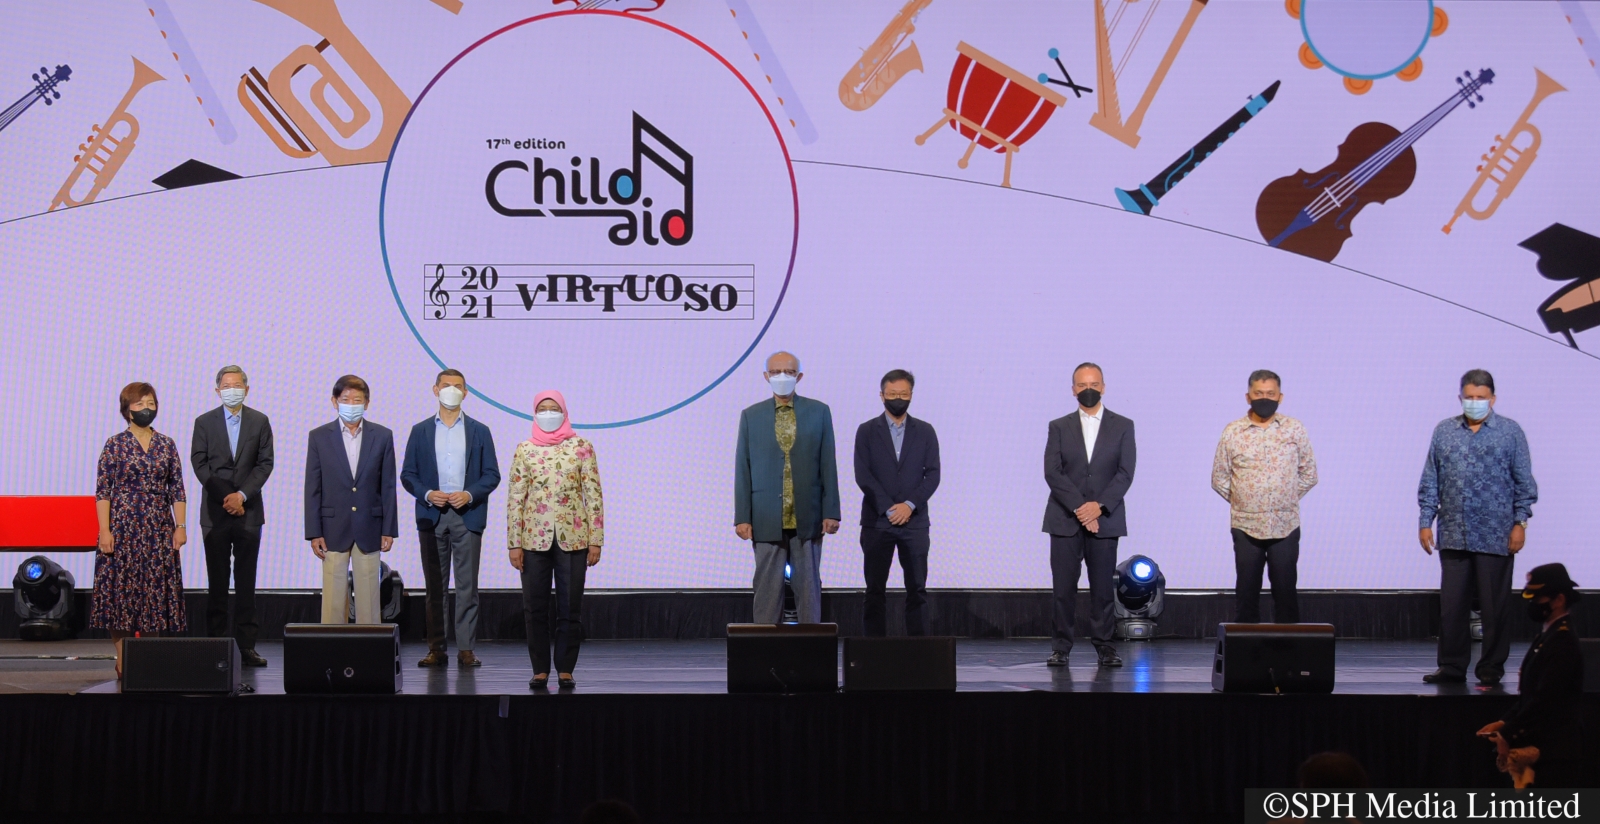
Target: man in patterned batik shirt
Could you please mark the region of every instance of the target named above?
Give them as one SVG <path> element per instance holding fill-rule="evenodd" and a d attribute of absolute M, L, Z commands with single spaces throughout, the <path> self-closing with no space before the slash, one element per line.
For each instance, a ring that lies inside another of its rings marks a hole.
<path fill-rule="evenodd" d="M 1246 400 L 1250 407 L 1245 417 L 1227 424 L 1217 447 L 1212 474 L 1212 488 L 1229 503 L 1236 572 L 1236 623 L 1259 623 L 1263 567 L 1267 568 L 1277 623 L 1299 623 L 1296 583 L 1300 538 L 1299 500 L 1318 483 L 1315 460 L 1306 429 L 1298 420 L 1277 413 L 1282 397 L 1280 376 L 1269 370 L 1257 370 L 1249 376 Z"/>
<path fill-rule="evenodd" d="M 1480 683 L 1492 685 L 1501 681 L 1509 651 L 1509 609 L 1515 555 L 1524 547 L 1527 522 L 1538 496 L 1526 437 L 1517 422 L 1494 413 L 1494 382 L 1489 372 L 1477 368 L 1462 375 L 1460 397 L 1464 414 L 1443 420 L 1434 430 L 1419 487 L 1420 543 L 1426 553 L 1438 548 L 1441 567 L 1441 623 L 1436 671 L 1423 677 L 1426 683 L 1463 683 L 1471 654 L 1469 615 L 1475 587 L 1483 626 L 1482 652 L 1475 673 Z M 1438 520 L 1437 539 L 1432 528 Z"/>

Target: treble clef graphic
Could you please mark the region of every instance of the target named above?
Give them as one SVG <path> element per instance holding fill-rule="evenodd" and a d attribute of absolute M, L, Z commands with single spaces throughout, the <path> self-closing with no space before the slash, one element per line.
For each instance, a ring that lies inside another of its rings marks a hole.
<path fill-rule="evenodd" d="M 434 280 L 428 292 L 428 298 L 431 305 L 437 307 L 433 313 L 434 319 L 445 319 L 450 301 L 450 293 L 443 286 L 445 277 L 443 264 L 435 266 L 434 275 Z"/>

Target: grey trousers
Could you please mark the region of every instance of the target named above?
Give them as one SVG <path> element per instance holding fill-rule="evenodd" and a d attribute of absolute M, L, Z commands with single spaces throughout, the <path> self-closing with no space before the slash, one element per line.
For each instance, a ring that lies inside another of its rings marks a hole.
<path fill-rule="evenodd" d="M 784 572 L 786 562 L 791 568 L 790 585 L 794 592 L 799 621 L 804 624 L 821 622 L 820 563 L 822 545 L 821 536 L 813 540 L 799 539 L 793 530 L 785 530 L 782 543 L 753 542 L 756 566 L 753 580 L 754 598 L 754 622 L 776 624 L 782 621 Z"/>
<path fill-rule="evenodd" d="M 474 650 L 479 607 L 478 580 L 481 552 L 482 535 L 468 530 L 459 511 L 448 509 L 443 512 L 435 526 L 420 522 L 419 537 L 426 595 L 425 603 L 426 634 L 430 650 L 442 653 L 446 651 L 445 625 L 447 617 L 445 592 L 449 585 L 453 568 L 455 583 L 454 627 L 458 650 Z"/>

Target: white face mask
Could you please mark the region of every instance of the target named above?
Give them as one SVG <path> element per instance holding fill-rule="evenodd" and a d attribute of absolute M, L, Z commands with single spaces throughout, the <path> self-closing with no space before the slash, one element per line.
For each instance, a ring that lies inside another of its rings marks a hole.
<path fill-rule="evenodd" d="M 545 433 L 552 433 L 561 427 L 564 421 L 564 413 L 559 411 L 540 411 L 535 414 L 535 421 L 538 427 Z"/>
<path fill-rule="evenodd" d="M 454 386 L 444 386 L 439 390 L 438 397 L 440 403 L 445 409 L 454 410 L 460 408 L 466 394 L 462 389 Z"/>
<path fill-rule="evenodd" d="M 789 374 L 777 373 L 768 378 L 769 385 L 776 396 L 787 397 L 793 394 L 798 378 Z"/>
<path fill-rule="evenodd" d="M 242 405 L 245 399 L 247 391 L 245 388 L 224 388 L 219 390 L 219 394 L 222 401 L 225 406 L 231 409 L 235 409 Z"/>

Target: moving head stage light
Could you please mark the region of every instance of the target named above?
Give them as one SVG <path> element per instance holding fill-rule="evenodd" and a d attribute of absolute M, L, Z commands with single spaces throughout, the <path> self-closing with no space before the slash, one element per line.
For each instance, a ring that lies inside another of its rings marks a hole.
<path fill-rule="evenodd" d="M 1115 637 L 1119 639 L 1149 639 L 1155 637 L 1156 621 L 1163 609 L 1165 580 L 1157 564 L 1146 556 L 1135 555 L 1118 564 L 1114 574 L 1115 595 L 1114 612 L 1116 620 Z"/>
<path fill-rule="evenodd" d="M 21 562 L 13 581 L 15 611 L 23 621 L 19 629 L 20 639 L 33 641 L 50 641 L 68 638 L 73 634 L 71 621 L 74 604 L 75 579 L 69 572 L 44 555 L 34 555 Z"/>

